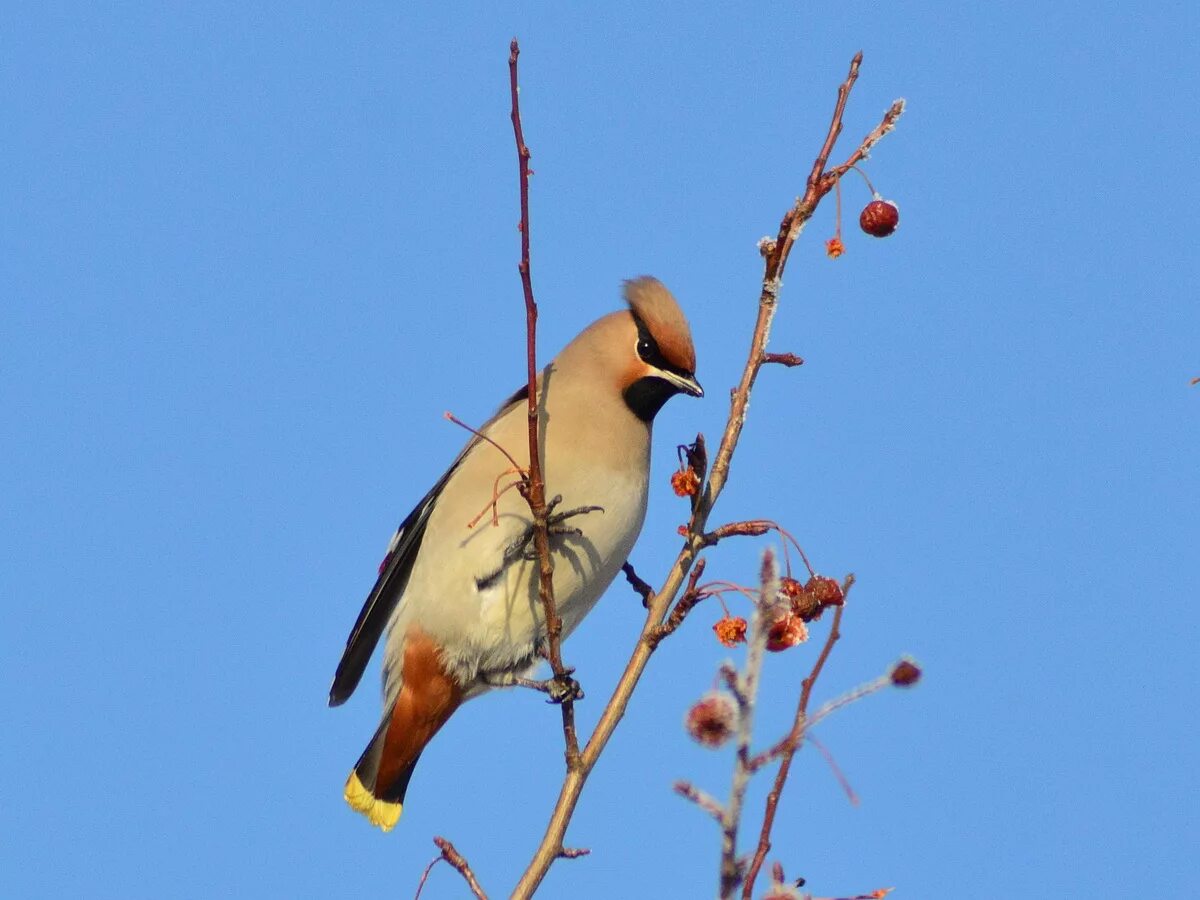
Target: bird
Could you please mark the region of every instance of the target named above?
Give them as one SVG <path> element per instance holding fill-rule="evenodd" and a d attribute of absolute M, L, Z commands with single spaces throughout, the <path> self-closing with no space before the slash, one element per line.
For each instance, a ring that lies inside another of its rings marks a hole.
<path fill-rule="evenodd" d="M 528 384 L 512 394 L 473 436 L 439 480 L 404 519 L 389 543 L 375 582 L 350 633 L 330 689 L 329 706 L 342 705 L 355 690 L 379 641 L 383 638 L 383 709 L 380 724 L 345 782 L 345 802 L 385 832 L 397 824 L 416 762 L 436 733 L 464 702 L 496 688 L 528 683 L 546 652 L 545 621 L 538 591 L 538 567 L 532 548 L 533 521 L 527 502 L 514 487 L 528 463 Z M 675 298 L 659 280 L 645 275 L 623 283 L 624 308 L 596 320 L 571 341 L 537 376 L 539 439 L 546 496 L 551 498 L 553 585 L 564 638 L 575 630 L 625 564 L 644 522 L 648 496 L 652 424 L 658 411 L 675 394 L 703 397 L 689 324 Z"/>

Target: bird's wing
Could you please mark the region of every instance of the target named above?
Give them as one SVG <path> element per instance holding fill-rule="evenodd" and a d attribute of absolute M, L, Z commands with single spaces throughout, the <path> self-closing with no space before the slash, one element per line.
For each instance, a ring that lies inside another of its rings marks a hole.
<path fill-rule="evenodd" d="M 473 436 L 446 472 L 401 523 L 390 543 L 376 581 L 350 633 L 330 689 L 328 702 L 331 707 L 344 703 L 356 689 L 378 642 L 403 594 L 420 548 L 429 516 L 441 493 L 469 452 L 481 442 L 479 437 Z M 517 403 L 524 402 L 528 395 L 528 386 L 523 386 L 504 402 L 493 418 L 479 430 L 484 431 Z"/>

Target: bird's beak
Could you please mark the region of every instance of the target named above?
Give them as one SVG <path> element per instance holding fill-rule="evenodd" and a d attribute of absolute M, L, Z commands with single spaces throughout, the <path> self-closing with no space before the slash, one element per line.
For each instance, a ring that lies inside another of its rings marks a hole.
<path fill-rule="evenodd" d="M 704 397 L 704 390 L 697 380 L 692 376 L 685 376 L 671 371 L 660 370 L 658 374 L 663 378 L 676 387 L 682 392 L 695 397 Z"/>

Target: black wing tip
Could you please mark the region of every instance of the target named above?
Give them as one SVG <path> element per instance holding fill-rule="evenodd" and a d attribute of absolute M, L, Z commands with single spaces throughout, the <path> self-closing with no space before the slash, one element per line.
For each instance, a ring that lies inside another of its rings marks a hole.
<path fill-rule="evenodd" d="M 330 687 L 328 697 L 328 707 L 337 707 L 345 703 L 355 691 L 359 679 L 356 678 L 348 682 L 344 677 L 343 673 L 339 670 Z"/>

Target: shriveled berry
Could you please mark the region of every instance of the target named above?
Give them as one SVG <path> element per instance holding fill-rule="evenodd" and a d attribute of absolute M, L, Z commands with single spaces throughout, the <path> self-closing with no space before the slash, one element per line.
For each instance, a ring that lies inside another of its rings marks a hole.
<path fill-rule="evenodd" d="M 803 621 L 799 616 L 789 613 L 777 620 L 769 627 L 766 644 L 766 649 L 771 652 L 780 652 L 807 640 L 808 632 Z"/>
<path fill-rule="evenodd" d="M 835 237 L 826 241 L 826 253 L 829 258 L 835 259 L 841 256 L 846 251 L 841 238 Z"/>
<path fill-rule="evenodd" d="M 791 612 L 805 622 L 810 622 L 819 619 L 824 610 L 813 591 L 793 578 L 786 576 L 780 579 L 780 593 L 790 604 Z"/>
<path fill-rule="evenodd" d="M 692 467 L 675 471 L 671 477 L 671 484 L 674 491 L 679 497 L 692 496 L 698 493 L 699 485 L 699 477 Z"/>
<path fill-rule="evenodd" d="M 737 729 L 738 717 L 738 709 L 735 701 L 731 695 L 724 692 L 714 691 L 705 695 L 690 708 L 685 719 L 685 728 L 690 736 L 699 743 L 710 748 L 717 748 L 727 741 Z"/>
<path fill-rule="evenodd" d="M 795 579 L 789 576 L 785 576 L 780 579 L 779 589 L 781 593 L 791 601 L 802 594 L 805 590 L 804 586 Z"/>
<path fill-rule="evenodd" d="M 908 687 L 914 685 L 920 680 L 922 674 L 920 668 L 910 660 L 902 660 L 893 667 L 889 676 L 893 685 L 901 687 Z"/>
<path fill-rule="evenodd" d="M 746 639 L 747 623 L 744 618 L 726 615 L 712 627 L 718 639 L 725 647 L 732 647 L 739 643 L 744 643 Z"/>
<path fill-rule="evenodd" d="M 845 601 L 845 596 L 840 584 L 834 579 L 819 575 L 813 575 L 806 584 L 806 589 L 812 593 L 820 606 L 842 606 Z"/>
<path fill-rule="evenodd" d="M 877 196 L 863 210 L 860 215 L 860 227 L 868 234 L 880 238 L 889 236 L 896 230 L 899 220 L 899 212 L 898 207 L 894 202 L 882 199 Z"/>

